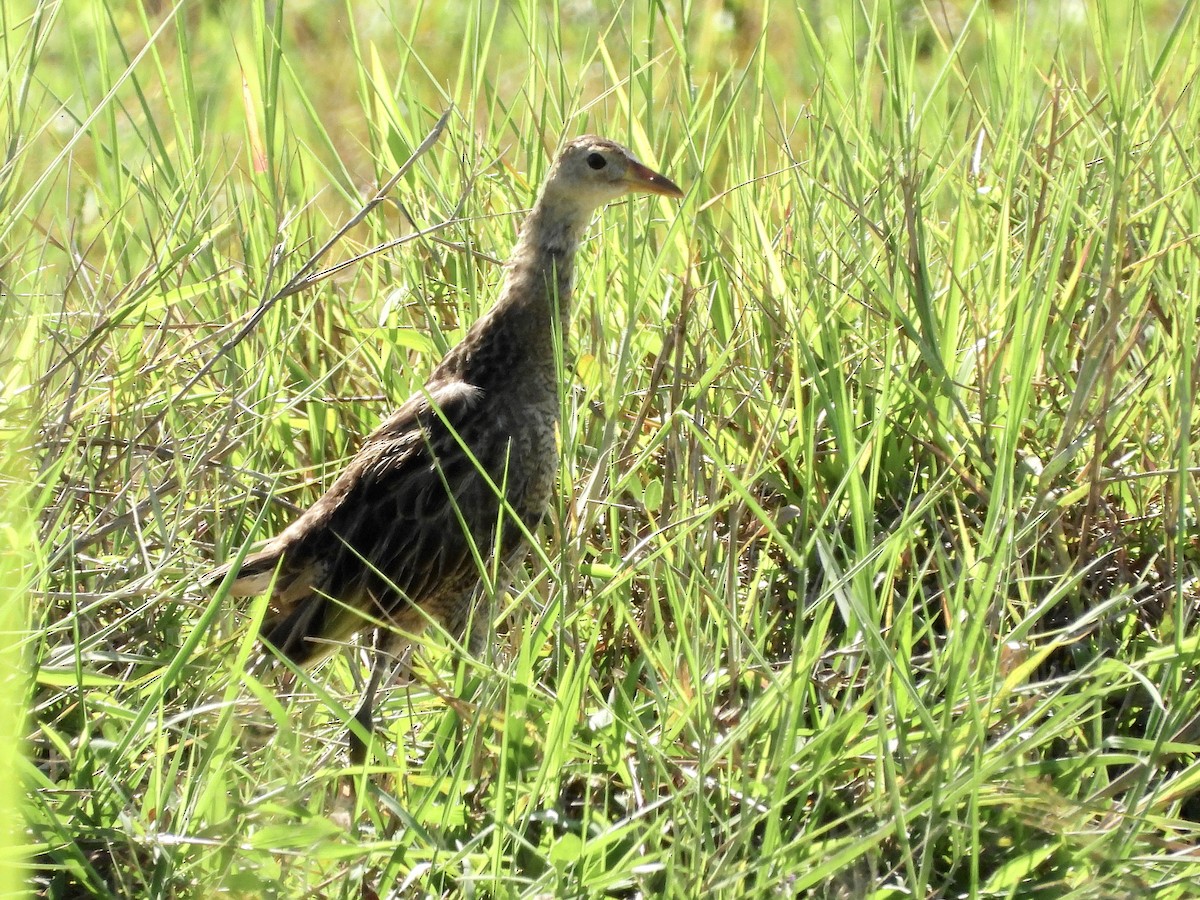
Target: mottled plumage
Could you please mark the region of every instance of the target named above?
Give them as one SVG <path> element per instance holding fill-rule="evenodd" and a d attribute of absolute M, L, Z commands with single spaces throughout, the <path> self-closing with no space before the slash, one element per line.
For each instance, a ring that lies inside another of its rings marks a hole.
<path fill-rule="evenodd" d="M 554 163 L 511 256 L 498 302 L 442 360 L 423 387 L 367 438 L 357 455 L 324 495 L 295 522 L 242 563 L 229 591 L 234 597 L 262 593 L 274 582 L 270 619 L 263 625 L 264 640 L 298 664 L 309 664 L 371 623 L 381 624 L 381 641 L 390 633 L 418 634 L 432 618 L 457 635 L 464 631 L 480 580 L 480 569 L 498 550 L 504 562 L 515 565 L 524 551 L 522 529 L 502 509 L 501 495 L 527 529 L 536 528 L 550 503 L 558 465 L 556 441 L 559 401 L 554 347 L 569 319 L 575 250 L 596 209 L 630 191 L 682 197 L 676 185 L 642 165 L 622 146 L 593 135 L 570 141 Z M 383 670 L 378 665 L 357 718 L 370 729 L 372 697 Z M 477 652 L 487 633 L 476 628 L 470 648 Z M 206 580 L 215 584 L 228 574 L 226 566 L 211 572 Z"/>

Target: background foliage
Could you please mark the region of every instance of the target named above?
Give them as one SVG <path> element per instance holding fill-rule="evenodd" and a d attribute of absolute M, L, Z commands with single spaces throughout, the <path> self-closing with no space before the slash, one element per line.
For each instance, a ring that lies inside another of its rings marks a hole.
<path fill-rule="evenodd" d="M 1196 298 L 1200 293 L 1195 13 L 1193 2 L 741 3 L 474 2 L 229 4 L 78 1 L 0 5 L 0 453 L 1 457 L 0 734 L 25 734 L 28 759 L 3 756 L 10 830 L 25 824 L 26 856 L 0 856 L 0 875 L 48 896 L 890 896 L 1054 897 L 1186 896 L 1200 871 L 1196 590 Z M 435 640 L 384 704 L 385 738 L 368 773 L 347 774 L 338 742 L 363 668 L 351 652 L 291 684 L 255 661 L 254 625 L 264 606 L 201 593 L 196 574 L 279 528 L 320 494 L 360 441 L 492 301 L 506 252 L 560 138 L 588 130 L 617 138 L 690 190 L 684 204 L 638 199 L 609 210 L 585 247 L 576 316 L 565 354 L 562 492 L 488 660 L 467 660 Z M 303 292 L 275 295 L 407 159 L 447 108 L 447 127 L 378 208 L 337 242 L 322 264 L 351 263 Z"/>

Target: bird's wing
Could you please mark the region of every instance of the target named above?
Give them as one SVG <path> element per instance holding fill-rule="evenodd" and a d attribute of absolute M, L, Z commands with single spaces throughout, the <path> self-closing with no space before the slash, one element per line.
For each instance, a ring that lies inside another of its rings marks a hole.
<path fill-rule="evenodd" d="M 498 485 L 503 479 L 509 450 L 506 431 L 484 415 L 481 391 L 459 382 L 430 386 L 407 402 L 371 435 L 344 472 L 311 508 L 263 549 L 244 560 L 229 591 L 234 597 L 262 593 L 274 582 L 273 608 L 277 612 L 262 630 L 269 641 L 302 663 L 315 654 L 308 639 L 341 640 L 374 619 L 383 618 L 411 603 L 422 604 L 479 579 L 472 542 L 483 560 L 490 555 L 501 504 L 482 467 Z M 217 569 L 208 580 L 219 580 L 226 572 Z"/>

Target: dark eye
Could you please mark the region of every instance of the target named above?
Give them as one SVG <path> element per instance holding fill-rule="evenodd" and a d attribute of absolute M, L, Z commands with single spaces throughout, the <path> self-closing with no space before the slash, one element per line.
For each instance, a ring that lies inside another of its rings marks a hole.
<path fill-rule="evenodd" d="M 592 153 L 587 158 L 587 164 L 594 170 L 598 170 L 602 169 L 606 166 L 607 162 L 604 156 L 599 153 Z"/>

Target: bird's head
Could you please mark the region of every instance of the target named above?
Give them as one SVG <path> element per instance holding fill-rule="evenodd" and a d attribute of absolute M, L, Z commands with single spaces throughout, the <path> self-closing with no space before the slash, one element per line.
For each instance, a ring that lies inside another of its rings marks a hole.
<path fill-rule="evenodd" d="M 582 208 L 595 209 L 628 193 L 647 193 L 679 198 L 684 192 L 670 180 L 641 163 L 629 150 L 614 142 L 595 135 L 585 135 L 572 140 L 565 145 L 552 167 L 545 184 L 544 195 L 564 203 L 573 203 Z"/>

